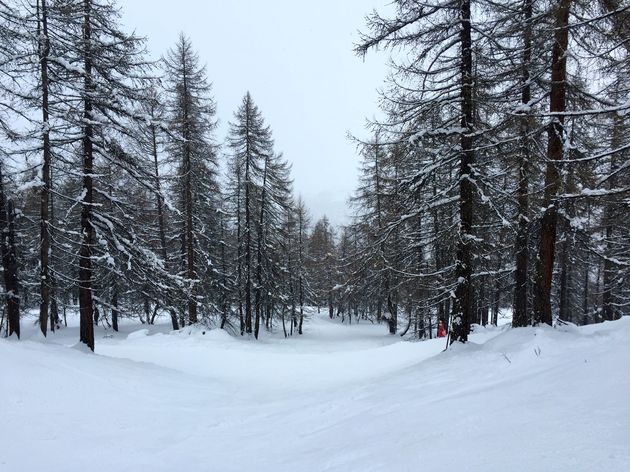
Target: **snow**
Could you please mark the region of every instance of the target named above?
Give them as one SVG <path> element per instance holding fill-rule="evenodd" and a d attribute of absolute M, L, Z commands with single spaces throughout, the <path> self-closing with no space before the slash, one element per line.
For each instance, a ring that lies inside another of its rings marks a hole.
<path fill-rule="evenodd" d="M 233 337 L 223 331 L 194 327 L 171 333 L 167 324 L 147 327 L 124 319 L 119 334 L 97 328 L 96 355 L 77 345 L 77 327 L 63 328 L 43 340 L 30 320 L 23 322 L 24 340 L 0 340 L 2 371 L 0 375 L 0 443 L 4 445 L 0 460 L 0 471 L 168 471 L 179 470 L 238 471 L 485 471 L 630 471 L 630 378 L 628 374 L 630 318 L 585 327 L 533 328 L 475 328 L 470 343 L 444 351 L 445 339 L 411 343 L 386 334 L 386 326 L 363 323 L 348 326 L 329 320 L 324 312 L 310 315 L 304 336 L 287 339 L 266 332 L 260 341 Z"/>
<path fill-rule="evenodd" d="M 32 189 L 36 189 L 43 186 L 44 184 L 42 180 L 38 177 L 35 178 L 29 181 L 27 181 L 18 186 L 18 191 L 23 192 L 25 192 Z"/>

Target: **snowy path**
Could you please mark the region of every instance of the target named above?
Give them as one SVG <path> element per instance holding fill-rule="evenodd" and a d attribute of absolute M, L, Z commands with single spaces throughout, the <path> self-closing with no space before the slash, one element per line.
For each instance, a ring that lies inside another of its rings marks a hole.
<path fill-rule="evenodd" d="M 97 338 L 97 357 L 66 346 L 75 343 L 77 332 L 70 327 L 42 342 L 38 337 L 20 342 L 1 340 L 0 415 L 1 471 L 222 471 L 436 471 L 449 470 L 484 471 L 630 471 L 630 430 L 629 319 L 577 329 L 481 330 L 469 345 L 442 353 L 444 339 L 412 344 L 384 334 L 385 327 L 366 324 L 344 327 L 321 316 L 311 321 L 304 337 L 285 340 L 270 336 L 257 343 L 233 338 L 222 332 L 163 334 L 164 328 L 152 327 L 149 336 L 130 325 L 116 338 Z"/>

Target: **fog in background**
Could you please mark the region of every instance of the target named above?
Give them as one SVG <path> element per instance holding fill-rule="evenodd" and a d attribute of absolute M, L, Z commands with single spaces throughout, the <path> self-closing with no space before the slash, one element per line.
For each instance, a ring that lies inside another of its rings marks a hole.
<path fill-rule="evenodd" d="M 217 138 L 221 143 L 225 140 L 227 124 L 248 89 L 274 133 L 276 148 L 292 163 L 295 193 L 303 197 L 315 220 L 326 213 L 334 224 L 347 222 L 347 200 L 356 186 L 358 161 L 356 145 L 348 139 L 347 132 L 366 137 L 365 119 L 373 117 L 377 111 L 378 89 L 382 85 L 385 74 L 385 56 L 371 54 L 364 61 L 353 53 L 353 44 L 358 40 L 358 30 L 364 28 L 364 16 L 376 7 L 382 10 L 383 4 L 364 0 L 321 0 L 317 2 L 286 0 L 224 2 L 201 0 L 120 0 L 123 23 L 139 35 L 147 37 L 149 51 L 153 57 L 158 58 L 175 43 L 180 32 L 184 32 L 191 40 L 207 70 L 208 79 L 213 83 L 213 93 L 217 103 L 220 123 Z"/>

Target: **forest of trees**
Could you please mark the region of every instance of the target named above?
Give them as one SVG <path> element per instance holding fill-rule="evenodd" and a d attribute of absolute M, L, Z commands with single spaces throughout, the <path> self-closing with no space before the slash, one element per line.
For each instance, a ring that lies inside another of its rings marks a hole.
<path fill-rule="evenodd" d="M 624 0 L 464 0 L 396 1 L 390 18 L 372 12 L 356 49 L 358 56 L 383 48 L 392 52 L 390 73 L 379 102 L 385 119 L 369 123 L 370 140 L 357 140 L 361 156 L 359 185 L 350 201 L 352 222 L 335 229 L 326 217 L 313 222 L 303 201 L 294 194 L 288 160 L 275 149 L 272 131 L 248 91 L 230 120 L 228 137 L 217 136 L 218 119 L 209 75 L 185 34 L 156 62 L 145 52 L 145 40 L 121 29 L 119 9 L 108 0 L 0 0 L 0 226 L 4 303 L 1 320 L 7 335 L 20 335 L 20 313 L 37 312 L 42 335 L 63 326 L 68 309 L 80 312 L 80 340 L 94 350 L 94 326 L 100 323 L 117 330 L 120 317 L 134 317 L 147 324 L 165 315 L 175 329 L 200 322 L 258 338 L 263 330 L 282 329 L 285 336 L 302 333 L 306 306 L 314 306 L 348 323 L 366 320 L 384 323 L 391 334 L 432 337 L 438 318 L 449 323 L 452 341 L 466 341 L 472 324 L 497 323 L 500 308 L 513 308 L 513 327 L 561 320 L 581 324 L 614 319 L 630 310 L 630 5 Z"/>
<path fill-rule="evenodd" d="M 200 322 L 259 336 L 261 324 L 269 329 L 280 321 L 286 335 L 301 333 L 305 305 L 315 298 L 305 270 L 312 250 L 309 215 L 303 202 L 293 195 L 289 164 L 274 148 L 273 133 L 248 92 L 234 114 L 225 146 L 218 144 L 216 110 L 209 79 L 189 39 L 183 34 L 160 61 L 150 61 L 144 49 L 145 40 L 121 30 L 119 9 L 105 0 L 41 0 L 34 2 L 0 2 L 0 61 L 1 79 L 0 216 L 4 305 L 2 319 L 8 335 L 20 333 L 20 313 L 38 312 L 41 332 L 53 331 L 65 323 L 67 309 L 80 311 L 80 340 L 94 349 L 94 326 L 100 323 L 117 330 L 120 317 L 137 317 L 143 323 L 153 323 L 158 315 L 170 317 L 173 329 Z M 227 156 L 226 172 L 221 171 L 221 157 Z"/>
<path fill-rule="evenodd" d="M 354 198 L 360 209 L 352 225 L 344 229 L 343 239 L 355 247 L 346 267 L 353 267 L 344 283 L 343 296 L 366 309 L 393 321 L 404 312 L 408 328 L 422 336 L 435 313 L 451 323 L 451 341 L 466 341 L 472 323 L 495 323 L 500 307 L 513 307 L 513 327 L 561 321 L 583 324 L 614 319 L 630 310 L 630 118 L 630 4 L 622 0 L 577 1 L 573 0 L 438 0 L 421 2 L 394 0 L 395 13 L 386 18 L 373 11 L 356 50 L 360 56 L 378 48 L 392 51 L 391 73 L 380 98 L 384 119 L 370 124 L 374 139 L 363 143 L 362 180 Z"/>

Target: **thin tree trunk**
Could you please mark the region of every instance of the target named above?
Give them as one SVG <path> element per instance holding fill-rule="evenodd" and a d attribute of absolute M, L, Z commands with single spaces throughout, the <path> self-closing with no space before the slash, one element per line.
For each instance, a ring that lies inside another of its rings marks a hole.
<path fill-rule="evenodd" d="M 257 244 L 257 261 L 256 276 L 255 299 L 255 328 L 254 335 L 256 339 L 258 339 L 259 333 L 261 313 L 262 308 L 261 303 L 261 296 L 263 288 L 262 271 L 262 258 L 264 234 L 264 217 L 265 213 L 267 176 L 270 155 L 266 155 L 263 173 L 262 189 L 260 203 L 260 213 L 258 225 Z M 269 322 L 269 317 L 267 317 L 267 322 Z"/>
<path fill-rule="evenodd" d="M 190 142 L 191 134 L 189 127 L 190 123 L 189 117 L 190 113 L 188 101 L 189 94 L 187 68 L 185 54 L 182 55 L 183 75 L 183 135 L 184 141 L 183 145 L 184 183 L 184 198 L 185 220 L 184 237 L 185 245 L 184 249 L 186 258 L 186 272 L 190 288 L 190 294 L 188 303 L 189 325 L 198 322 L 196 292 L 197 286 L 194 247 L 193 202 L 192 185 L 192 164 L 191 159 L 192 151 Z"/>
<path fill-rule="evenodd" d="M 192 189 L 192 168 L 190 160 L 190 152 L 188 152 L 188 156 L 186 160 L 186 249 L 186 274 L 191 285 L 190 294 L 190 299 L 188 302 L 188 321 L 191 325 L 197 322 L 197 301 L 196 297 L 197 293 L 197 275 L 195 271 L 195 251 L 193 231 L 193 212 Z"/>
<path fill-rule="evenodd" d="M 251 202 L 250 161 L 249 136 L 248 134 L 246 154 L 245 177 L 245 262 L 246 266 L 245 301 L 245 327 L 247 333 L 252 333 L 252 313 L 251 292 L 252 288 L 251 273 Z M 250 129 L 249 121 L 251 110 L 251 105 L 248 99 L 246 114 L 246 125 L 249 135 Z"/>
<path fill-rule="evenodd" d="M 474 126 L 473 79 L 472 73 L 473 69 L 471 25 L 471 9 L 470 0 L 462 0 L 460 4 L 461 26 L 460 36 L 461 48 L 461 126 L 464 131 L 461 136 L 461 155 L 459 175 L 460 179 L 459 187 L 460 199 L 459 206 L 460 226 L 458 242 L 456 270 L 455 274 L 457 281 L 454 300 L 450 342 L 466 342 L 470 331 L 471 309 L 473 305 L 472 274 L 472 235 L 474 190 L 472 180 L 473 176 L 474 150 L 474 140 L 473 136 Z"/>
<path fill-rule="evenodd" d="M 169 262 L 167 249 L 165 223 L 164 210 L 164 204 L 161 187 L 161 182 L 159 170 L 159 165 L 156 128 L 154 124 L 150 126 L 152 141 L 152 152 L 154 164 L 154 173 L 156 192 L 156 202 L 158 213 L 158 225 L 162 257 L 166 271 L 169 267 Z M 176 313 L 174 309 L 169 309 L 173 330 L 179 330 L 179 325 Z"/>
<path fill-rule="evenodd" d="M 530 150 L 529 135 L 531 128 L 531 119 L 527 111 L 524 111 L 520 119 L 520 135 L 519 168 L 518 173 L 519 177 L 518 190 L 518 226 L 516 238 L 516 264 L 515 277 L 513 327 L 524 327 L 531 323 L 527 308 L 528 302 L 528 291 L 529 239 L 528 235 L 529 225 L 529 172 Z M 525 0 L 525 27 L 523 33 L 523 55 L 522 86 L 521 103 L 525 110 L 530 106 L 531 96 L 530 71 L 532 48 L 532 20 L 533 0 Z"/>
<path fill-rule="evenodd" d="M 245 331 L 245 322 L 243 310 L 242 275 L 242 229 L 241 206 L 241 171 L 240 166 L 237 161 L 237 167 L 236 171 L 237 175 L 237 251 L 237 282 L 238 304 L 239 316 L 240 334 L 243 335 Z"/>
<path fill-rule="evenodd" d="M 151 316 L 150 324 L 153 325 L 155 324 L 155 320 L 158 314 L 160 307 L 160 306 L 157 302 L 155 305 L 152 313 Z"/>
<path fill-rule="evenodd" d="M 118 322 L 119 318 L 118 301 L 118 292 L 116 288 L 115 287 L 113 292 L 112 299 L 112 307 L 111 311 L 112 319 L 112 324 L 113 330 L 117 332 L 119 331 Z"/>
<path fill-rule="evenodd" d="M 46 0 L 41 0 L 37 2 L 38 18 L 38 26 L 40 70 L 42 97 L 42 121 L 43 153 L 42 179 L 43 183 L 40 193 L 40 293 L 41 299 L 40 304 L 39 323 L 42 334 L 46 337 L 50 303 L 50 271 L 49 267 L 50 245 L 49 218 L 49 199 L 51 183 L 51 174 L 50 170 L 51 160 L 49 121 L 48 64 L 49 47 Z M 54 322 L 51 326 L 54 330 Z"/>
<path fill-rule="evenodd" d="M 55 331 L 55 326 L 59 326 L 60 320 L 57 299 L 57 294 L 56 287 L 57 287 L 55 275 L 51 267 L 49 267 L 49 273 L 48 277 L 49 281 L 50 297 L 50 315 L 51 331 Z M 54 180 L 53 175 L 53 170 L 51 165 L 50 172 L 50 191 L 49 195 L 50 205 L 49 222 L 55 222 L 55 212 L 53 192 L 53 184 Z M 49 236 L 53 241 L 54 237 L 54 227 L 49 223 Z M 49 253 L 52 255 L 52 244 Z"/>
<path fill-rule="evenodd" d="M 480 293 L 479 300 L 479 307 L 478 305 L 479 313 L 479 321 L 482 326 L 486 326 L 488 322 L 488 312 L 489 302 L 488 304 L 489 297 L 487 297 L 485 287 L 486 287 L 487 279 L 484 277 L 481 281 Z"/>
<path fill-rule="evenodd" d="M 534 301 L 534 319 L 536 323 L 552 324 L 551 294 L 557 227 L 557 209 L 555 199 L 560 187 L 560 179 L 557 163 L 563 159 L 563 151 L 564 117 L 561 113 L 566 110 L 566 70 L 568 47 L 568 34 L 569 14 L 572 0 L 559 0 L 556 18 L 552 59 L 550 103 L 550 112 L 555 114 L 548 128 L 548 137 L 547 160 L 545 179 L 545 187 L 542 207 L 544 211 L 541 221 L 540 242 L 539 248 Z"/>
<path fill-rule="evenodd" d="M 304 301 L 303 284 L 302 275 L 300 275 L 299 280 L 299 296 L 300 312 L 298 330 L 298 334 L 302 335 L 303 333 L 303 328 L 304 312 L 303 307 L 304 309 Z"/>
<path fill-rule="evenodd" d="M 186 243 L 187 265 L 187 277 L 191 286 L 191 290 L 190 299 L 188 304 L 189 312 L 189 324 L 197 323 L 198 319 L 197 313 L 196 286 L 197 286 L 195 265 L 194 244 L 193 220 L 192 184 L 191 179 L 192 170 L 189 156 L 187 160 L 186 195 Z"/>
<path fill-rule="evenodd" d="M 222 282 L 221 307 L 221 318 L 220 329 L 224 329 L 227 322 L 229 311 L 229 305 L 227 281 L 228 264 L 224 241 L 226 237 L 224 225 L 223 214 L 219 214 L 220 224 L 221 265 L 222 271 L 221 278 Z"/>
<path fill-rule="evenodd" d="M 80 341 L 84 343 L 94 352 L 93 304 L 92 295 L 92 250 L 94 243 L 94 229 L 92 225 L 93 183 L 93 142 L 94 132 L 92 124 L 94 120 L 92 115 L 93 109 L 91 97 L 92 85 L 91 30 L 91 0 L 84 0 L 84 26 L 83 31 L 84 49 L 84 89 L 85 95 L 83 99 L 84 104 L 83 153 L 83 195 L 81 217 L 82 239 L 79 255 L 79 296 L 80 318 Z"/>

